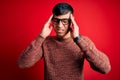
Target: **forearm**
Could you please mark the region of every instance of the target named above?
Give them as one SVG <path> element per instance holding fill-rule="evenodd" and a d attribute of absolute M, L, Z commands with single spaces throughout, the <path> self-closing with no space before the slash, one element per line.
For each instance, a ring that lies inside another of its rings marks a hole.
<path fill-rule="evenodd" d="M 82 36 L 80 40 L 77 41 L 78 46 L 84 51 L 84 55 L 87 60 L 90 64 L 90 65 L 93 69 L 102 73 L 108 73 L 109 72 L 111 68 L 109 60 L 107 56 L 96 48 L 94 44 L 89 38 L 85 37 Z"/>
<path fill-rule="evenodd" d="M 33 41 L 32 41 L 30 45 L 24 50 L 19 58 L 18 63 L 20 68 L 30 67 L 34 65 L 42 56 L 43 55 L 42 48 L 42 44 L 44 40 L 45 39 L 39 36 Z"/>

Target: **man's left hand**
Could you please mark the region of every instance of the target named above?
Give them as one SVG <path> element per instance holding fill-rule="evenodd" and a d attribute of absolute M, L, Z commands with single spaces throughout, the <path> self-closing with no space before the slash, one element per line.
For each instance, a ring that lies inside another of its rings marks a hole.
<path fill-rule="evenodd" d="M 73 15 L 71 13 L 70 19 L 71 17 L 71 26 L 70 24 L 71 32 L 71 36 L 73 39 L 77 37 L 78 35 L 79 37 L 79 28 L 75 20 L 74 19 Z"/>

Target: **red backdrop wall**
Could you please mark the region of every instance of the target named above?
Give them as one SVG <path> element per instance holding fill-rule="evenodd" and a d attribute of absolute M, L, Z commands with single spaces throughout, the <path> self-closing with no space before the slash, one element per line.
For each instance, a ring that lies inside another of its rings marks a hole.
<path fill-rule="evenodd" d="M 84 71 L 85 73 L 85 80 L 118 80 L 120 79 L 119 74 L 120 68 L 119 70 L 120 64 L 119 60 L 120 52 L 119 46 L 120 44 L 120 35 L 119 37 L 120 28 L 119 30 L 120 24 L 120 2 L 116 0 L 58 0 L 28 0 L 0 0 L 0 80 L 43 80 L 44 71 L 43 60 L 41 60 L 37 63 L 33 67 L 25 69 L 19 69 L 17 63 L 18 58 L 24 48 L 26 48 L 31 41 L 39 34 L 45 22 L 49 17 L 52 13 L 52 9 L 55 4 L 59 2 L 67 2 L 72 5 L 75 11 L 74 15 L 75 19 L 78 24 L 80 28 L 80 33 L 84 35 L 86 35 L 92 39 L 96 45 L 98 49 L 99 49 L 107 54 L 109 58 L 111 63 L 112 69 L 109 73 L 104 75 L 94 71 L 90 68 L 89 64 L 85 61 Z M 54 33 L 50 34 L 53 35 Z"/>

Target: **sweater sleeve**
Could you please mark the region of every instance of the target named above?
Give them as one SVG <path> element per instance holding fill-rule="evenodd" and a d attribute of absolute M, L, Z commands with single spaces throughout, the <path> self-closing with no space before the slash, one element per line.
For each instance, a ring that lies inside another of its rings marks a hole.
<path fill-rule="evenodd" d="M 84 53 L 83 55 L 84 55 L 87 60 L 90 64 L 91 68 L 95 70 L 104 74 L 107 73 L 111 70 L 111 66 L 108 58 L 107 55 L 106 55 L 95 47 L 94 43 L 87 37 L 84 36 L 80 36 L 82 37 L 76 42 L 80 48 L 81 48 Z"/>
<path fill-rule="evenodd" d="M 30 43 L 30 44 L 22 53 L 19 58 L 18 63 L 19 67 L 22 68 L 30 67 L 34 65 L 38 60 L 42 58 L 43 55 L 42 44 L 44 40 L 45 39 L 40 36 L 39 36 L 34 40 Z"/>

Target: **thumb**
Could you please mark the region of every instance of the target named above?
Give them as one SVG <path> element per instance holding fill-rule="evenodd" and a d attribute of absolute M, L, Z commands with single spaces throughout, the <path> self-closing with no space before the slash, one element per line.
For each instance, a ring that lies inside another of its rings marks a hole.
<path fill-rule="evenodd" d="M 51 31 L 53 28 L 52 26 L 49 27 Z"/>
<path fill-rule="evenodd" d="M 53 29 L 53 25 L 54 24 L 50 23 L 49 28 L 51 31 Z"/>

